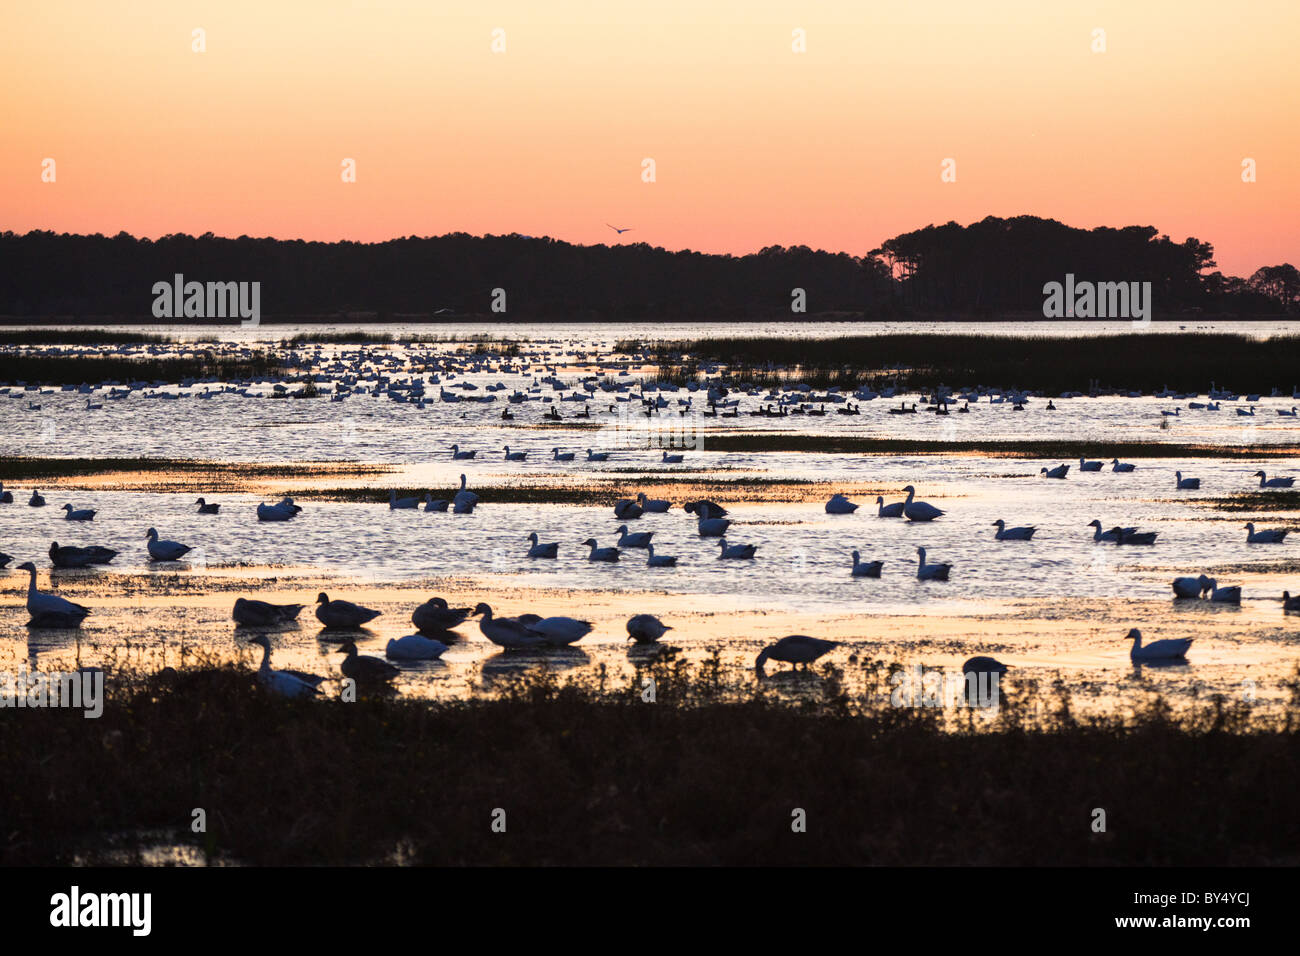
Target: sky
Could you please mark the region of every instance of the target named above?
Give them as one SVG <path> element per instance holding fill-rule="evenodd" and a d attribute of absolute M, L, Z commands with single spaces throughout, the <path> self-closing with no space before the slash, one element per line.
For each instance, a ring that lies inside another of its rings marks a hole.
<path fill-rule="evenodd" d="M 1300 4 L 1293 0 L 1131 0 L 1081 3 L 1074 0 L 809 0 L 801 3 L 764 0 L 522 0 L 369 0 L 44 0 L 6 4 L 0 24 L 0 229 L 146 235 L 182 232 L 362 241 L 453 232 L 544 235 L 576 243 L 627 242 L 737 254 L 797 244 L 863 255 L 893 235 L 935 223 L 1029 214 L 1081 227 L 1151 225 L 1180 241 L 1190 235 L 1213 244 L 1222 271 L 1245 276 L 1261 266 L 1300 259 Z M 1254 160 L 1256 182 L 1242 182 L 1245 159 Z M 355 161 L 355 182 L 343 181 L 348 159 Z M 608 224 L 632 229 L 618 238 Z"/>

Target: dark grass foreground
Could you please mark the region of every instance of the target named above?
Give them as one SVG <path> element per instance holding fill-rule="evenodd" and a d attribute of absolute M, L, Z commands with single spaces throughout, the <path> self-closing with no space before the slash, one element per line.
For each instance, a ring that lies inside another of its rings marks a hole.
<path fill-rule="evenodd" d="M 1298 703 L 1267 729 L 1219 701 L 1177 720 L 1158 703 L 1125 722 L 1076 723 L 1065 707 L 1031 723 L 1022 707 L 1004 706 L 992 730 L 941 732 L 931 711 L 865 706 L 840 694 L 836 677 L 770 681 L 756 697 L 752 678 L 728 683 L 715 660 L 693 669 L 679 662 L 653 665 L 659 700 L 644 704 L 633 687 L 607 689 L 599 671 L 582 686 L 561 686 L 545 671 L 511 688 L 502 698 L 453 704 L 377 699 L 288 702 L 262 694 L 248 671 L 226 666 L 109 684 L 110 701 L 98 721 L 71 711 L 0 711 L 0 758 L 7 774 L 0 796 L 0 862 L 13 865 L 102 860 L 107 836 L 165 830 L 223 860 L 253 864 L 354 864 L 402 861 L 441 864 L 836 864 L 858 865 L 1071 864 L 1290 864 L 1300 859 Z M 208 833 L 195 835 L 188 829 L 194 807 L 207 810 Z M 793 809 L 807 811 L 807 833 L 791 832 Z M 507 832 L 491 832 L 493 809 L 505 809 Z M 1106 810 L 1107 832 L 1092 831 L 1094 807 Z"/>

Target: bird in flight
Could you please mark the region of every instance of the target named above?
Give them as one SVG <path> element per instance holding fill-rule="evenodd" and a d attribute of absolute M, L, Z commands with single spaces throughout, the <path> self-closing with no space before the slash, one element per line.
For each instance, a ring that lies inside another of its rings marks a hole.
<path fill-rule="evenodd" d="M 612 229 L 617 233 L 621 235 L 623 233 L 632 229 L 632 227 L 622 228 L 616 227 L 611 224 L 607 223 L 605 224 Z"/>

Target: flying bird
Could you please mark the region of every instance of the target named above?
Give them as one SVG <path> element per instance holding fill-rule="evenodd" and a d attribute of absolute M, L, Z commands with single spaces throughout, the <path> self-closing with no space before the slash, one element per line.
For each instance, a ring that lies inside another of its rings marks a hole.
<path fill-rule="evenodd" d="M 621 228 L 613 226 L 612 224 L 606 223 L 606 225 L 620 235 L 625 232 L 629 231 L 634 227 Z"/>

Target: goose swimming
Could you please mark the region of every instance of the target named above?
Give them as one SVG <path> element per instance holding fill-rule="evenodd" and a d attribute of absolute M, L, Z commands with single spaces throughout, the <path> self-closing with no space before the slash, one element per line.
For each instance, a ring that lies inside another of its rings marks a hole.
<path fill-rule="evenodd" d="M 532 543 L 527 553 L 527 557 L 532 558 L 556 558 L 558 553 L 558 543 L 539 543 L 539 537 L 536 532 L 532 532 L 527 539 Z"/>
<path fill-rule="evenodd" d="M 1032 526 L 1026 526 L 1007 528 L 1003 519 L 999 519 L 992 524 L 999 529 L 995 534 L 995 539 L 1000 541 L 1011 540 L 1031 540 L 1036 528 Z"/>
<path fill-rule="evenodd" d="M 0 503 L 13 503 L 14 499 L 11 491 L 4 490 L 3 482 L 0 482 Z"/>
<path fill-rule="evenodd" d="M 504 460 L 520 462 L 525 461 L 528 453 L 526 452 L 511 452 L 508 445 L 504 447 Z"/>
<path fill-rule="evenodd" d="M 1294 485 L 1295 477 L 1276 477 L 1268 479 L 1264 470 L 1255 472 L 1254 477 L 1260 477 L 1259 488 L 1290 488 Z"/>
<path fill-rule="evenodd" d="M 177 561 L 193 549 L 190 547 L 171 540 L 159 539 L 158 532 L 153 528 L 149 528 L 146 535 L 148 551 L 152 560 L 159 561 Z"/>
<path fill-rule="evenodd" d="M 589 448 L 586 451 L 586 461 L 599 463 L 608 461 L 610 453 L 608 452 L 595 452 Z"/>
<path fill-rule="evenodd" d="M 1052 479 L 1066 479 L 1070 466 L 1067 464 L 1063 464 L 1049 470 L 1045 467 L 1040 469 L 1040 474 Z"/>
<path fill-rule="evenodd" d="M 728 514 L 727 510 L 714 502 L 709 500 L 700 500 L 687 503 L 683 510 L 688 513 L 693 514 L 698 518 L 711 519 L 722 519 Z"/>
<path fill-rule="evenodd" d="M 1090 461 L 1080 457 L 1079 464 L 1079 470 L 1082 472 L 1100 472 L 1103 466 L 1103 462 L 1099 460 Z"/>
<path fill-rule="evenodd" d="M 1136 466 L 1132 463 L 1121 463 L 1117 458 L 1112 460 L 1112 472 L 1128 473 L 1133 472 Z"/>
<path fill-rule="evenodd" d="M 592 538 L 588 538 L 583 543 L 584 546 L 590 546 L 589 561 L 616 562 L 620 559 L 620 551 L 615 547 L 598 548 L 596 539 Z"/>
<path fill-rule="evenodd" d="M 390 510 L 406 509 L 418 509 L 421 502 L 419 498 L 414 496 L 408 497 L 398 498 L 394 489 L 390 489 L 389 496 L 389 506 Z"/>
<path fill-rule="evenodd" d="M 75 547 L 70 546 L 60 547 L 57 542 L 52 542 L 48 553 L 54 568 L 69 569 L 82 568 L 97 564 L 108 564 L 118 555 L 117 551 L 101 546 Z"/>
<path fill-rule="evenodd" d="M 918 560 L 917 579 L 922 580 L 930 580 L 945 581 L 949 579 L 950 564 L 944 563 L 926 564 L 926 557 L 927 553 L 925 547 L 917 547 Z"/>
<path fill-rule="evenodd" d="M 905 502 L 897 502 L 886 505 L 882 496 L 877 496 L 876 500 L 878 507 L 878 517 L 885 518 L 896 518 L 903 517 Z"/>
<path fill-rule="evenodd" d="M 1162 660 L 1171 660 L 1184 658 L 1192 642 L 1192 639 L 1169 639 L 1157 641 L 1145 646 L 1142 645 L 1142 635 L 1139 629 L 1133 628 L 1127 634 L 1124 639 L 1133 641 L 1130 653 L 1131 660 L 1135 662 Z"/>
<path fill-rule="evenodd" d="M 477 494 L 467 489 L 467 477 L 463 472 L 460 476 L 460 487 L 453 497 L 453 514 L 468 514 L 472 513 L 480 499 Z"/>
<path fill-rule="evenodd" d="M 1183 478 L 1181 471 L 1176 471 L 1176 490 L 1199 490 L 1200 486 L 1200 478 Z"/>
<path fill-rule="evenodd" d="M 1283 543 L 1290 529 L 1255 530 L 1255 526 L 1253 522 L 1244 525 L 1248 532 L 1247 543 Z"/>
<path fill-rule="evenodd" d="M 836 493 L 831 498 L 825 505 L 825 511 L 829 514 L 852 514 L 858 509 L 859 505 L 852 502 L 842 494 Z"/>
<path fill-rule="evenodd" d="M 301 507 L 296 505 L 291 498 L 286 497 L 274 505 L 268 505 L 264 503 L 258 503 L 256 510 L 258 521 L 286 521 L 293 518 L 302 511 Z"/>
<path fill-rule="evenodd" d="M 317 599 L 316 616 L 326 628 L 358 628 L 381 615 L 382 613 L 350 602 L 341 600 L 331 601 L 325 592 L 321 592 Z"/>
<path fill-rule="evenodd" d="M 620 536 L 618 542 L 618 548 L 646 548 L 650 543 L 654 532 L 647 532 L 629 533 L 627 524 L 623 524 L 616 529 Z"/>
<path fill-rule="evenodd" d="M 562 462 L 572 462 L 576 456 L 574 452 L 561 453 L 558 447 L 552 449 L 553 461 Z"/>
<path fill-rule="evenodd" d="M 903 504 L 903 514 L 909 521 L 929 521 L 944 515 L 946 513 L 926 502 L 914 501 L 915 490 L 913 486 L 909 485 L 901 489 L 907 493 L 907 497 Z"/>
<path fill-rule="evenodd" d="M 1284 591 L 1282 597 L 1283 607 L 1284 611 L 1300 611 L 1300 594 L 1294 597 L 1290 595 L 1288 591 Z"/>
<path fill-rule="evenodd" d="M 416 608 L 411 617 L 412 622 L 419 631 L 428 634 L 448 631 L 467 620 L 474 612 L 469 608 L 451 608 L 445 599 L 435 596 Z"/>
<path fill-rule="evenodd" d="M 434 499 L 431 493 L 426 493 L 424 499 L 424 506 L 423 510 L 426 512 L 446 512 L 450 504 L 449 500 L 443 499 Z"/>
<path fill-rule="evenodd" d="M 272 627 L 295 622 L 304 606 L 300 604 L 279 605 L 255 599 L 238 598 L 235 602 L 232 613 L 233 620 L 239 625 L 257 627 Z"/>
<path fill-rule="evenodd" d="M 1108 540 L 1114 540 L 1117 545 L 1153 545 L 1159 532 L 1137 532 L 1117 527 L 1108 532 Z"/>
<path fill-rule="evenodd" d="M 84 619 L 90 612 L 88 608 L 74 603 L 56 595 L 39 591 L 36 586 L 37 569 L 32 562 L 25 562 L 16 569 L 29 572 L 30 577 L 26 603 L 26 607 L 32 617 L 27 626 L 36 627 L 65 628 L 78 628 Z"/>
<path fill-rule="evenodd" d="M 28 501 L 29 506 L 36 507 L 43 507 L 46 503 L 46 499 L 42 496 L 40 494 L 38 490 L 33 490 L 32 494 Z"/>
<path fill-rule="evenodd" d="M 751 544 L 746 544 L 728 545 L 725 537 L 719 538 L 720 552 L 719 559 L 752 559 L 756 552 L 756 546 Z"/>
<path fill-rule="evenodd" d="M 625 625 L 630 639 L 639 644 L 649 644 L 657 642 L 666 632 L 673 629 L 671 626 L 664 625 L 656 616 L 648 614 L 639 614 L 630 618 Z"/>
<path fill-rule="evenodd" d="M 678 560 L 676 556 L 662 555 L 656 555 L 653 544 L 647 544 L 646 548 L 648 557 L 647 560 L 647 567 L 675 567 Z"/>
<path fill-rule="evenodd" d="M 814 638 L 803 635 L 790 635 L 763 649 L 756 659 L 755 670 L 760 678 L 766 675 L 764 669 L 766 661 L 771 660 L 798 665 L 803 664 L 806 671 L 808 665 L 841 644 L 841 642 Z"/>
<path fill-rule="evenodd" d="M 71 504 L 65 504 L 62 510 L 66 511 L 65 520 L 74 521 L 89 521 L 93 520 L 96 513 L 94 509 L 75 510 Z"/>
<path fill-rule="evenodd" d="M 1090 522 L 1088 526 L 1095 528 L 1094 539 L 1095 542 L 1116 542 L 1119 536 L 1113 531 L 1103 531 L 1101 522 L 1095 519 Z M 1120 528 L 1118 531 L 1124 534 L 1131 534 L 1137 531 L 1136 527 Z"/>
<path fill-rule="evenodd" d="M 670 503 L 668 500 L 656 499 L 648 499 L 643 491 L 637 494 L 636 501 L 638 505 L 642 508 L 643 512 L 654 513 L 666 513 L 670 507 Z"/>
<path fill-rule="evenodd" d="M 679 464 L 684 461 L 684 455 L 681 454 L 669 455 L 665 450 L 662 454 L 662 463 Z"/>
<path fill-rule="evenodd" d="M 869 562 L 861 562 L 859 551 L 853 550 L 851 554 L 853 563 L 851 573 L 852 577 L 861 577 L 880 578 L 883 567 L 883 561 L 878 560 Z"/>
<path fill-rule="evenodd" d="M 700 537 L 722 537 L 732 522 L 730 519 L 722 518 L 714 518 L 712 519 L 700 517 L 697 522 L 697 531 Z"/>
<path fill-rule="evenodd" d="M 259 646 L 264 650 L 257 674 L 257 679 L 261 685 L 275 694 L 289 698 L 310 697 L 318 694 L 318 686 L 324 679 L 294 671 L 272 669 L 270 662 L 271 653 L 269 640 L 262 634 L 250 639 L 249 643 Z"/>
<path fill-rule="evenodd" d="M 1219 588 L 1216 579 L 1203 575 L 1199 578 L 1203 592 L 1208 593 L 1208 599 L 1214 603 L 1225 603 L 1241 605 L 1241 586 L 1234 586 Z"/>
<path fill-rule="evenodd" d="M 616 517 L 623 520 L 631 520 L 640 518 L 644 512 L 644 509 L 634 501 L 629 499 L 619 499 L 614 504 L 613 509 Z"/>
<path fill-rule="evenodd" d="M 467 451 L 461 452 L 459 444 L 452 444 L 451 449 L 454 460 L 467 460 L 474 459 L 476 455 L 476 450 Z"/>
<path fill-rule="evenodd" d="M 1205 579 L 1203 575 L 1199 577 L 1186 576 L 1175 578 L 1172 583 L 1172 588 L 1177 598 L 1183 599 L 1200 598 L 1204 589 L 1202 583 Z"/>
<path fill-rule="evenodd" d="M 198 514 L 215 514 L 219 513 L 220 503 L 207 503 L 203 497 L 199 497 L 195 503 L 198 507 Z"/>

